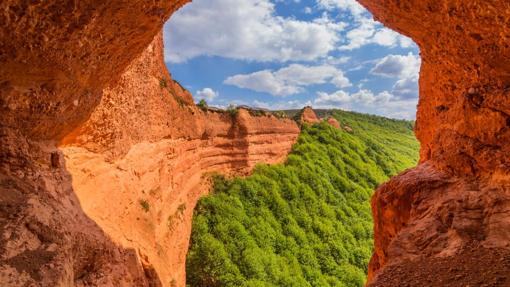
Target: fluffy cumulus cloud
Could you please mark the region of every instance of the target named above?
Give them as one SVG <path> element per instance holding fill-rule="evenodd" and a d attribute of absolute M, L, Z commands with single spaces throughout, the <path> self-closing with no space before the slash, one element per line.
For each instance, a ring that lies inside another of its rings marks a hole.
<path fill-rule="evenodd" d="M 378 75 L 389 77 L 408 78 L 414 78 L 418 77 L 421 62 L 420 58 L 412 53 L 407 54 L 409 55 L 389 55 L 382 58 L 378 60 L 373 68 L 372 67 L 371 73 Z"/>
<path fill-rule="evenodd" d="M 394 31 L 384 27 L 379 23 L 368 17 L 358 17 L 353 26 L 345 35 L 344 44 L 339 47 L 340 50 L 352 50 L 357 49 L 369 44 L 374 44 L 387 47 L 392 47 L 399 46 L 403 48 L 408 48 L 414 43 L 407 37 L 401 35 Z"/>
<path fill-rule="evenodd" d="M 352 50 L 357 49 L 369 44 L 374 44 L 389 47 L 399 46 L 405 48 L 409 47 L 414 44 L 410 39 L 382 26 L 381 24 L 373 20 L 371 16 L 366 9 L 355 0 L 316 0 L 318 7 L 330 12 L 336 10 L 348 12 L 353 19 L 352 20 L 342 40 L 343 44 L 338 48 L 341 50 Z"/>
<path fill-rule="evenodd" d="M 201 90 L 196 91 L 195 97 L 199 100 L 203 99 L 207 101 L 211 101 L 218 97 L 219 93 L 210 88 L 205 88 Z"/>
<path fill-rule="evenodd" d="M 340 90 L 330 94 L 323 92 L 318 92 L 317 97 L 314 101 L 314 105 L 315 104 L 322 107 L 334 107 L 339 104 L 354 104 L 352 103 L 367 105 L 371 105 L 376 103 L 381 104 L 385 104 L 389 102 L 393 97 L 389 92 L 385 91 L 375 95 L 372 91 L 365 89 L 361 89 L 353 94 L 350 94 L 342 90 Z"/>
<path fill-rule="evenodd" d="M 364 14 L 362 13 L 366 13 L 366 9 L 360 4 L 355 0 L 317 0 L 317 3 L 318 7 L 326 10 L 331 11 L 335 9 L 337 9 L 350 12 L 353 16 L 358 16 Z"/>
<path fill-rule="evenodd" d="M 345 27 L 344 23 L 332 21 L 326 15 L 311 21 L 303 21 L 275 15 L 275 5 L 269 0 L 195 0 L 174 14 L 169 22 L 165 27 L 166 43 L 166 58 L 171 62 L 182 62 L 201 55 L 218 56 L 236 59 L 262 61 L 314 60 L 325 56 L 336 47 L 339 40 L 339 32 Z"/>
<path fill-rule="evenodd" d="M 317 108 L 340 108 L 346 110 L 356 110 L 361 112 L 372 113 L 398 118 L 413 119 L 415 114 L 417 99 L 401 99 L 395 96 L 391 93 L 387 91 L 383 91 L 379 93 L 374 93 L 370 90 L 366 89 L 361 89 L 356 92 L 351 94 L 345 91 L 341 90 L 332 93 L 318 92 L 317 96 L 313 102 L 313 106 Z"/>
<path fill-rule="evenodd" d="M 390 78 L 398 78 L 393 87 L 393 94 L 402 98 L 415 98 L 418 94 L 418 81 L 421 59 L 412 53 L 407 54 L 409 55 L 389 55 L 383 58 L 379 59 L 371 70 L 372 74 Z"/>
<path fill-rule="evenodd" d="M 260 92 L 265 92 L 277 96 L 286 96 L 299 93 L 304 91 L 306 86 L 329 83 L 338 88 L 344 88 L 352 85 L 349 80 L 340 69 L 330 65 L 309 66 L 298 64 L 293 64 L 275 71 L 265 70 L 249 74 L 241 74 L 228 77 L 223 83 Z"/>

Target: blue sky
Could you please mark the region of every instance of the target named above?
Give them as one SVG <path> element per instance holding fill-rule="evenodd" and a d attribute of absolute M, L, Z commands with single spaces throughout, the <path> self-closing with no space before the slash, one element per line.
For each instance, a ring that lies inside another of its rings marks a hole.
<path fill-rule="evenodd" d="M 194 0 L 172 16 L 165 26 L 165 60 L 174 78 L 191 91 L 196 101 L 204 98 L 211 105 L 224 107 L 230 104 L 241 104 L 272 109 L 300 108 L 308 104 L 316 108 L 338 108 L 398 118 L 415 119 L 418 91 L 418 76 L 420 65 L 419 49 L 410 39 L 386 28 L 373 20 L 369 12 L 354 0 Z"/>

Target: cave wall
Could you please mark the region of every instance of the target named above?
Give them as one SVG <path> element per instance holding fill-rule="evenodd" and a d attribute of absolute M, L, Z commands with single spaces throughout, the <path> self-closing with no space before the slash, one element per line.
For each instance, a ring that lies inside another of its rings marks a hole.
<path fill-rule="evenodd" d="M 185 1 L 8 1 L 0 2 L 0 235 L 0 281 L 3 286 L 66 286 L 94 284 L 104 286 L 147 286 L 162 283 L 149 266 L 142 266 L 135 249 L 123 247 L 111 240 L 98 225 L 84 213 L 72 185 L 72 177 L 65 167 L 65 159 L 56 145 L 63 137 L 87 119 L 100 101 L 105 87 L 114 86 L 127 67 L 151 42 L 170 14 L 185 3 Z"/>
<path fill-rule="evenodd" d="M 130 85 L 129 78 L 145 67 L 133 63 L 149 47 L 156 51 L 154 39 L 171 13 L 187 1 L 114 0 L 110 1 L 35 1 L 7 0 L 0 3 L 0 229 L 1 236 L 0 281 L 9 286 L 22 286 L 31 283 L 42 286 L 98 285 L 105 286 L 145 286 L 172 285 L 172 271 L 158 262 L 169 255 L 158 251 L 159 246 L 141 246 L 165 235 L 163 220 L 189 195 L 176 196 L 174 190 L 188 170 L 197 170 L 193 164 L 188 167 L 171 156 L 185 154 L 185 164 L 196 162 L 206 170 L 217 165 L 194 160 L 209 154 L 231 152 L 236 160 L 220 159 L 220 170 L 242 170 L 255 162 L 259 154 L 266 159 L 263 132 L 256 129 L 259 120 L 241 112 L 239 122 L 217 115 L 206 115 L 190 106 L 190 96 L 176 86 L 165 71 Z M 396 177 L 378 189 L 372 201 L 375 224 L 375 252 L 370 265 L 370 285 L 378 286 L 442 286 L 449 280 L 454 287 L 483 281 L 502 286 L 509 285 L 508 279 L 499 273 L 508 273 L 508 252 L 510 239 L 509 128 L 510 57 L 509 44 L 510 2 L 499 0 L 359 0 L 384 24 L 410 37 L 420 46 L 422 59 L 416 134 L 422 145 L 420 165 Z M 147 213 L 134 212 L 140 194 L 151 194 L 147 200 L 151 207 Z M 172 176 L 167 163 L 183 166 L 181 179 Z M 150 85 L 151 96 L 146 99 L 140 96 L 139 84 Z M 193 172 L 190 190 L 199 194 L 203 189 L 196 185 L 198 173 Z M 125 199 L 127 216 L 119 219 L 116 210 L 122 206 Z M 146 218 L 155 219 L 158 226 L 141 227 Z M 137 227 L 135 231 L 114 224 L 117 220 Z M 162 78 L 172 85 L 157 93 Z M 152 191 L 158 181 L 170 183 L 160 190 Z M 295 128 L 283 125 L 291 140 Z M 156 104 L 164 104 L 151 113 Z M 266 119 L 270 126 L 276 119 Z M 107 182 L 116 188 L 108 189 Z"/>
<path fill-rule="evenodd" d="M 195 203 L 209 188 L 208 174 L 215 172 L 239 175 L 248 174 L 257 163 L 277 163 L 283 161 L 300 132 L 294 121 L 269 116 L 256 117 L 241 109 L 236 116 L 225 113 L 203 111 L 194 105 L 192 95 L 170 77 L 163 60 L 162 26 L 172 12 L 187 1 L 3 1 L 0 5 L 0 169 L 0 286 L 184 286 L 185 276 L 184 262 L 190 235 L 192 214 Z"/>
<path fill-rule="evenodd" d="M 445 286 L 445 281 L 451 281 L 452 286 L 464 286 L 469 283 L 488 282 L 497 277 L 490 270 L 500 268 L 503 273 L 509 270 L 507 264 L 494 265 L 490 263 L 494 258 L 482 258 L 479 254 L 508 254 L 510 231 L 510 116 L 510 3 L 506 1 L 481 1 L 420 0 L 408 1 L 386 0 L 359 0 L 373 13 L 375 18 L 391 28 L 412 38 L 420 47 L 422 60 L 420 75 L 420 92 L 415 133 L 421 144 L 420 165 L 394 178 L 379 188 L 371 201 L 375 223 L 375 252 L 370 265 L 370 278 L 373 286 L 395 286 L 405 282 L 411 286 Z M 426 268 L 418 263 L 432 260 L 435 269 Z M 472 256 L 472 263 L 459 263 L 462 256 Z M 412 284 L 411 277 L 433 280 Z M 459 270 L 450 268 L 456 264 L 461 265 Z M 506 286 L 503 281 L 494 286 Z"/>

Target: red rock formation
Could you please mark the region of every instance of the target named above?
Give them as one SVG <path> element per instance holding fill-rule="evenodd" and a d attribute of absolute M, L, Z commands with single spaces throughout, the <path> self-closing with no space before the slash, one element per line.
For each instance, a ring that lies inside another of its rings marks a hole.
<path fill-rule="evenodd" d="M 115 88 L 105 90 L 104 97 L 87 122 L 79 127 L 62 141 L 62 150 L 66 157 L 66 166 L 73 178 L 73 187 L 84 211 L 92 219 L 116 242 L 123 246 L 135 249 L 155 270 L 162 282 L 176 282 L 177 286 L 185 286 L 185 258 L 188 248 L 193 210 L 197 201 L 209 188 L 203 176 L 211 172 L 246 174 L 259 162 L 274 163 L 281 162 L 287 155 L 299 132 L 297 125 L 292 120 L 280 120 L 273 116 L 254 117 L 242 108 L 235 117 L 227 113 L 205 112 L 190 103 L 191 95 L 180 88 L 167 73 L 163 60 L 162 36 L 158 35 L 145 53 L 130 65 Z M 141 201 L 148 203 L 149 211 L 142 208 Z"/>
<path fill-rule="evenodd" d="M 506 1 L 492 1 L 472 0 L 468 1 L 424 0 L 401 1 L 393 0 L 359 0 L 381 21 L 390 27 L 410 37 L 420 46 L 422 58 L 420 77 L 420 98 L 417 115 L 416 134 L 421 143 L 421 158 L 419 166 L 396 177 L 378 189 L 372 200 L 372 205 L 375 223 L 375 253 L 370 264 L 370 286 L 444 286 L 453 286 L 479 286 L 486 283 L 492 286 L 510 286 L 508 264 L 496 264 L 497 254 L 509 257 L 510 239 L 510 121 L 510 47 L 508 43 L 510 28 L 507 24 L 510 17 L 510 3 Z M 467 262 L 461 258 L 472 251 L 493 256 L 476 256 L 476 262 Z M 418 285 L 409 285 L 406 278 L 422 279 Z M 422 267 L 423 262 L 434 264 L 434 268 Z M 497 282 L 492 281 L 501 274 Z"/>
<path fill-rule="evenodd" d="M 186 1 L 132 0 L 32 1 L 6 0 L 0 3 L 0 227 L 0 282 L 7 286 L 25 286 L 35 282 L 41 286 L 95 285 L 106 286 L 150 286 L 183 284 L 182 257 L 165 263 L 187 245 L 186 235 L 173 243 L 170 230 L 178 230 L 188 234 L 191 205 L 203 190 L 199 178 L 204 170 L 245 170 L 259 159 L 282 154 L 268 148 L 268 138 L 287 130 L 285 138 L 289 143 L 297 130 L 291 123 L 283 123 L 278 131 L 260 131 L 259 126 L 278 126 L 273 118 L 251 118 L 241 111 L 237 120 L 218 114 L 204 114 L 191 105 L 189 96 L 175 84 L 165 72 L 137 78 L 140 72 L 155 72 L 150 53 L 156 53 L 157 41 L 147 51 L 149 58 L 133 63 L 149 45 L 171 13 Z M 373 199 L 376 250 L 370 265 L 371 286 L 438 286 L 467 284 L 508 286 L 508 259 L 510 220 L 509 142 L 510 134 L 510 54 L 509 37 L 510 2 L 499 0 L 408 0 L 360 0 L 380 20 L 392 28 L 413 38 L 421 48 L 423 61 L 420 79 L 420 96 L 416 133 L 422 144 L 420 166 L 397 177 L 379 188 Z M 147 87 L 147 97 L 142 97 L 140 87 Z M 160 242 L 175 244 L 165 250 Z M 466 261 L 465 256 L 472 256 L 474 262 Z M 65 146 L 60 151 L 57 142 Z"/>
<path fill-rule="evenodd" d="M 115 1 L 101 2 L 86 0 L 72 5 L 59 1 L 30 2 L 8 1 L 1 2 L 0 57 L 0 172 L 0 286 L 84 286 L 184 286 L 184 262 L 190 233 L 192 210 L 198 198 L 207 191 L 207 172 L 246 173 L 258 162 L 274 163 L 283 160 L 300 131 L 294 122 L 269 116 L 253 117 L 241 109 L 236 117 L 224 113 L 203 112 L 192 104 L 191 95 L 171 79 L 163 63 L 161 35 L 156 35 L 171 12 L 185 1 Z"/>
<path fill-rule="evenodd" d="M 312 108 L 313 107 L 307 106 L 302 109 L 299 116 L 299 123 L 304 124 L 313 124 L 320 123 L 320 119 L 317 116 Z"/>
<path fill-rule="evenodd" d="M 329 124 L 334 127 L 339 129 L 341 128 L 340 124 L 336 119 L 332 117 L 328 117 L 326 120 L 328 124 Z"/>

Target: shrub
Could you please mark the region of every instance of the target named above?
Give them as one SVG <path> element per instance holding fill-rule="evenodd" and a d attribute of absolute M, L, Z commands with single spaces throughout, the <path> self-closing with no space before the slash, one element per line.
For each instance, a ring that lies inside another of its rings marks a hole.
<path fill-rule="evenodd" d="M 145 212 L 149 212 L 150 206 L 150 205 L 148 201 L 144 199 L 140 199 L 139 202 L 142 208 Z"/>
<path fill-rule="evenodd" d="M 276 117 L 280 119 L 288 118 L 287 114 L 283 111 L 275 111 L 274 110 L 273 115 Z"/>
<path fill-rule="evenodd" d="M 258 117 L 265 116 L 266 114 L 263 110 L 255 109 L 250 109 L 249 111 L 250 115 L 255 116 L 253 117 Z"/>
<path fill-rule="evenodd" d="M 356 129 L 356 133 L 346 133 L 325 123 L 304 127 L 285 164 L 279 165 L 258 165 L 251 176 L 244 178 L 226 179 L 220 176 L 214 176 L 214 192 L 199 201 L 194 214 L 191 243 L 187 258 L 186 272 L 187 280 L 191 286 L 308 286 L 317 287 L 340 286 L 363 287 L 372 250 L 373 238 L 370 199 L 374 188 L 390 176 L 417 163 L 419 146 L 408 123 L 359 114 L 335 111 L 331 115 L 341 122 Z"/>
<path fill-rule="evenodd" d="M 238 113 L 238 108 L 233 105 L 229 105 L 226 110 L 232 117 L 236 117 Z"/>
<path fill-rule="evenodd" d="M 203 99 L 201 99 L 197 105 L 198 107 L 204 111 L 207 111 L 208 107 L 208 106 L 207 102 Z"/>
<path fill-rule="evenodd" d="M 177 102 L 181 108 L 185 106 L 187 106 L 187 104 L 181 97 L 177 96 L 174 95 L 174 97 Z"/>
<path fill-rule="evenodd" d="M 166 88 L 168 87 L 167 82 L 167 81 L 165 78 L 161 78 L 159 82 L 160 88 Z"/>

